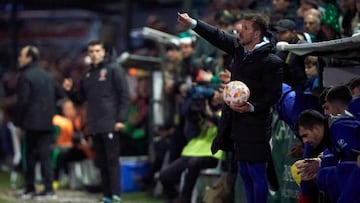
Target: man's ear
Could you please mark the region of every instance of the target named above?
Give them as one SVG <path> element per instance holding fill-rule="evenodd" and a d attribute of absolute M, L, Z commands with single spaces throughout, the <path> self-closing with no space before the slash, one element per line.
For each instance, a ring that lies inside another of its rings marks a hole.
<path fill-rule="evenodd" d="M 313 130 L 315 130 L 318 134 L 323 136 L 324 134 L 324 126 L 322 125 L 315 125 L 313 126 Z"/>
<path fill-rule="evenodd" d="M 254 37 L 256 38 L 260 38 L 260 35 L 261 33 L 258 29 L 256 32 L 255 30 Z"/>

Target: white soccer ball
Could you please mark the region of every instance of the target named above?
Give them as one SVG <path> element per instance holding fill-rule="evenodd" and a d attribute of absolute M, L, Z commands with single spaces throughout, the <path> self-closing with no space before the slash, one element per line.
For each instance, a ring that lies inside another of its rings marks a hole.
<path fill-rule="evenodd" d="M 223 92 L 223 98 L 225 102 L 227 105 L 240 104 L 245 102 L 249 99 L 250 93 L 250 91 L 247 85 L 240 81 L 231 81 L 225 85 Z"/>

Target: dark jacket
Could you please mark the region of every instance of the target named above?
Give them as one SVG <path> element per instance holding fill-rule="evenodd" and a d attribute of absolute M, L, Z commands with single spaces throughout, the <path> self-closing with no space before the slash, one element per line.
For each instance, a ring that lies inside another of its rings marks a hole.
<path fill-rule="evenodd" d="M 87 123 L 90 133 L 105 133 L 114 131 L 114 126 L 116 122 L 122 122 L 126 121 L 128 112 L 129 100 L 128 84 L 125 75 L 125 70 L 116 63 L 102 63 L 97 67 L 91 67 L 84 75 L 80 83 L 80 90 L 75 92 L 73 91 L 69 92 L 70 98 L 76 102 L 81 103 L 87 101 Z"/>
<path fill-rule="evenodd" d="M 56 112 L 56 101 L 64 96 L 64 92 L 60 85 L 52 78 L 50 74 L 36 64 L 32 63 L 22 69 L 22 72 L 19 77 L 17 87 L 18 98 L 15 110 L 15 119 L 14 121 L 16 125 L 25 130 L 46 131 L 52 131 L 53 129 L 52 119 Z"/>
<path fill-rule="evenodd" d="M 199 20 L 197 25 L 194 29 L 198 34 L 219 48 L 233 56 L 234 63 L 231 69 L 231 80 L 238 80 L 244 82 L 250 89 L 250 96 L 249 101 L 254 107 L 254 112 L 240 113 L 231 110 L 228 106 L 224 105 L 221 121 L 218 131 L 218 134 L 213 143 L 212 150 L 223 149 L 227 150 L 233 148 L 237 160 L 246 161 L 266 161 L 270 156 L 270 151 L 269 140 L 271 136 L 272 112 L 272 106 L 277 102 L 281 95 L 282 87 L 282 69 L 285 65 L 283 61 L 272 52 L 272 45 L 266 44 L 256 49 L 249 55 L 245 57 L 244 49 L 239 43 L 236 37 L 209 25 Z"/>
<path fill-rule="evenodd" d="M 305 56 L 300 56 L 295 54 L 288 51 L 277 51 L 276 54 L 278 56 L 286 63 L 286 65 L 283 71 L 283 82 L 289 85 L 295 90 L 300 91 L 304 91 L 304 87 L 306 80 L 307 82 L 307 77 L 305 71 L 305 67 L 304 63 L 305 59 Z M 296 37 L 290 42 L 288 43 L 293 44 L 302 44 L 307 42 L 300 40 Z"/>

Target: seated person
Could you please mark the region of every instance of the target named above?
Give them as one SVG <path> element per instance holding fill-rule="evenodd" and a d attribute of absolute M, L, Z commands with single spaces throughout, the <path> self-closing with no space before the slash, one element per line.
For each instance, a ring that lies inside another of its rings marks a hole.
<path fill-rule="evenodd" d="M 307 76 L 307 79 L 304 86 L 305 86 L 305 88 L 304 92 L 307 93 L 312 93 L 319 88 L 319 80 L 317 64 L 318 58 L 314 56 L 307 56 L 305 59 L 304 63 L 306 76 Z"/>
<path fill-rule="evenodd" d="M 192 137 L 184 148 L 180 157 L 170 164 L 160 172 L 160 180 L 164 187 L 165 194 L 170 201 L 171 202 L 177 200 L 183 203 L 190 203 L 193 189 L 200 172 L 203 169 L 216 167 L 223 155 L 220 151 L 214 155 L 212 155 L 210 148 L 217 131 L 216 120 L 214 117 L 218 118 L 217 114 L 217 110 L 211 109 L 207 103 L 206 108 L 206 115 L 201 123 L 200 131 L 198 135 L 194 137 Z M 176 185 L 179 183 L 181 175 L 186 170 L 188 170 L 185 175 L 184 184 L 180 194 L 176 189 Z M 213 99 L 213 106 L 217 106 L 223 101 L 220 99 Z M 218 96 L 214 96 L 214 98 L 218 98 Z"/>
<path fill-rule="evenodd" d="M 305 94 L 305 93 L 293 90 L 292 87 L 284 83 L 283 82 L 282 89 L 282 95 L 275 107 L 280 119 L 287 123 L 292 130 L 295 130 L 295 126 L 297 119 L 299 115 L 303 110 L 308 109 L 321 110 L 321 106 L 318 102 L 318 97 L 311 94 Z"/>
<path fill-rule="evenodd" d="M 120 156 L 137 155 L 144 155 L 148 153 L 148 149 L 149 141 L 148 134 L 149 100 L 149 80 L 148 76 L 140 76 L 137 81 L 136 92 L 136 96 L 132 100 L 130 104 L 128 120 L 124 123 L 125 127 L 122 131 L 120 138 Z"/>
<path fill-rule="evenodd" d="M 359 121 L 360 119 L 360 77 L 359 77 L 351 80 L 349 85 L 348 85 L 352 93 L 353 98 L 349 105 L 349 109 L 348 107 L 349 112 L 355 116 Z"/>
<path fill-rule="evenodd" d="M 310 110 L 304 111 L 300 116 L 298 121 L 299 135 L 304 143 L 309 145 L 314 148 L 321 146 L 325 147 L 328 151 L 324 151 L 321 159 L 304 159 L 296 162 L 295 165 L 299 168 L 302 180 L 302 182 L 312 182 L 317 176 L 317 187 L 326 194 L 329 199 L 325 202 L 336 202 L 345 198 L 351 189 L 342 186 L 352 184 L 350 177 L 353 176 L 352 172 L 355 166 L 356 154 L 352 151 L 360 149 L 360 139 L 359 135 L 360 123 L 350 114 L 346 110 L 351 99 L 351 91 L 345 86 L 337 86 L 330 89 L 326 96 L 326 101 L 328 104 L 330 116 L 328 120 L 318 112 Z M 309 196 L 301 191 L 299 198 L 299 202 L 317 202 L 316 198 Z M 303 183 L 302 188 L 303 189 L 306 187 Z M 329 160 L 329 155 L 333 157 Z"/>
<path fill-rule="evenodd" d="M 67 175 L 69 171 L 68 166 L 68 162 L 82 160 L 88 157 L 92 157 L 94 156 L 89 147 L 87 143 L 83 137 L 81 137 L 82 133 L 78 130 L 80 125 L 79 121 L 79 117 L 77 115 L 76 110 L 72 101 L 68 100 L 64 100 L 61 105 L 62 115 L 55 115 L 53 119 L 53 123 L 55 127 L 56 140 L 55 144 L 55 148 L 53 152 L 53 164 L 55 168 L 55 172 L 54 176 L 55 184 L 59 180 L 60 170 L 62 170 Z"/>

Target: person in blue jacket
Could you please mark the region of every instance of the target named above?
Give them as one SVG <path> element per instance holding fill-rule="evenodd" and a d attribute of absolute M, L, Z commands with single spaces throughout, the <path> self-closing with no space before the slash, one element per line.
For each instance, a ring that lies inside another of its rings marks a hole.
<path fill-rule="evenodd" d="M 349 87 L 352 93 L 353 98 L 349 105 L 348 111 L 352 114 L 359 120 L 360 120 L 360 77 L 352 79 L 349 83 Z"/>
<path fill-rule="evenodd" d="M 294 132 L 296 131 L 295 127 L 299 114 L 303 111 L 307 109 L 312 109 L 316 110 L 321 111 L 322 108 L 318 101 L 319 99 L 317 96 L 299 91 L 295 91 L 291 86 L 284 83 L 282 85 L 282 95 L 280 99 L 275 106 L 275 107 L 280 119 L 284 121 Z"/>
<path fill-rule="evenodd" d="M 316 182 L 319 189 L 325 193 L 329 199 L 325 202 L 356 202 L 357 196 L 347 194 L 353 194 L 353 189 L 351 185 L 355 184 L 357 175 L 355 168 L 355 162 L 357 155 L 353 150 L 359 150 L 360 146 L 360 139 L 359 135 L 360 123 L 347 111 L 348 105 L 352 98 L 350 90 L 345 86 L 337 86 L 330 89 L 326 96 L 326 101 L 328 104 L 330 114 L 328 120 L 318 112 L 309 110 L 305 111 L 300 115 L 298 123 L 299 130 L 299 134 L 303 142 L 314 146 L 318 143 L 323 143 L 326 147 L 334 156 L 330 164 L 328 163 L 324 152 L 322 159 L 311 159 L 311 161 L 305 159 L 299 162 L 298 167 L 302 176 L 305 176 L 304 180 L 311 180 L 317 178 Z M 315 126 L 320 126 L 322 130 L 316 130 Z M 314 118 L 318 118 L 318 122 L 313 122 Z M 317 136 L 313 136 L 312 132 L 317 132 Z M 325 122 L 321 126 L 321 119 Z M 301 201 L 304 202 L 312 202 L 310 201 Z"/>

